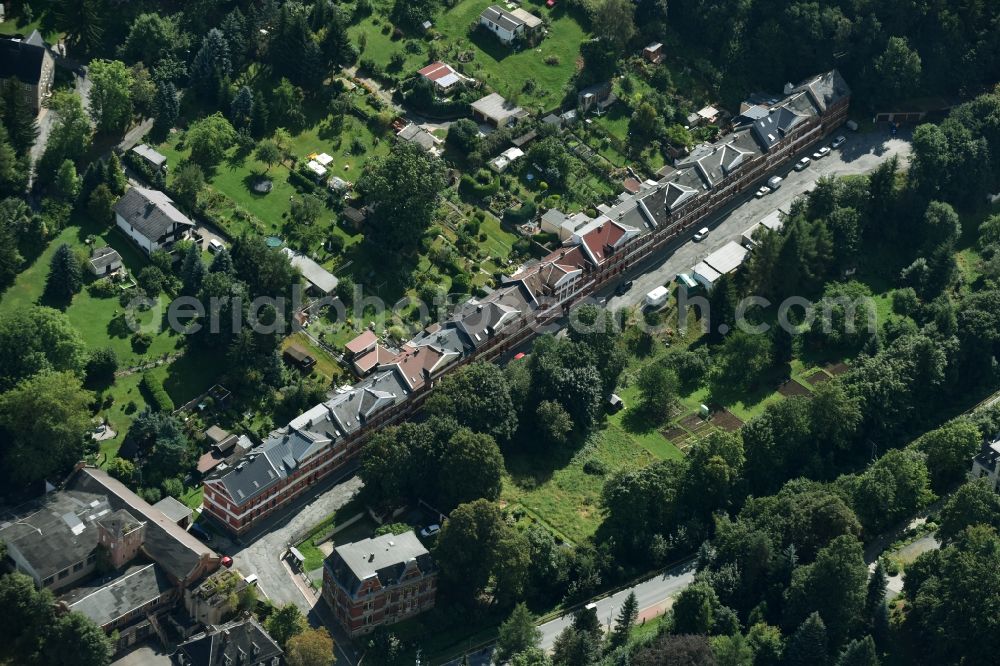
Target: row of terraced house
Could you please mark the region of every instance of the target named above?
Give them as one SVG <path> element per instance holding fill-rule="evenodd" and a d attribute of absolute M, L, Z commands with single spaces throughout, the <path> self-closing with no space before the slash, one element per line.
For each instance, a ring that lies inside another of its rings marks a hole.
<path fill-rule="evenodd" d="M 204 481 L 204 511 L 232 533 L 242 534 L 281 509 L 315 483 L 353 462 L 369 432 L 404 420 L 417 409 L 440 377 L 474 359 L 490 360 L 531 337 L 633 265 L 664 249 L 684 232 L 700 224 L 811 145 L 845 123 L 851 92 L 837 70 L 812 77 L 797 86 L 787 85 L 780 101 L 745 103 L 734 121 L 733 131 L 714 143 L 698 147 L 658 181 L 645 181 L 636 193 L 624 193 L 611 205 L 601 205 L 598 218 L 583 221 L 568 233 L 562 246 L 544 258 L 524 266 L 486 297 L 466 301 L 448 320 L 431 326 L 397 350 L 378 346 L 353 364 L 365 374 L 361 381 L 294 419 L 232 465 L 222 465 Z"/>

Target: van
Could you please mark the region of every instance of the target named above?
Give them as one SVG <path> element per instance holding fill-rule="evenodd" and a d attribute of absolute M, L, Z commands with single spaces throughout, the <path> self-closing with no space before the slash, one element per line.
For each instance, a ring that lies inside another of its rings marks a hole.
<path fill-rule="evenodd" d="M 648 308 L 658 308 L 665 304 L 669 296 L 669 291 L 665 286 L 660 286 L 647 293 L 645 297 L 645 306 Z"/>
<path fill-rule="evenodd" d="M 226 248 L 223 243 L 216 239 L 210 239 L 208 245 L 208 251 L 214 254 Z"/>
<path fill-rule="evenodd" d="M 783 180 L 781 176 L 773 176 L 767 181 L 767 185 L 772 191 L 780 188 Z"/>
<path fill-rule="evenodd" d="M 245 578 L 245 580 L 248 586 L 252 586 L 257 584 L 258 580 L 258 576 L 255 574 L 251 574 Z"/>
<path fill-rule="evenodd" d="M 858 123 L 856 121 L 852 120 L 848 120 L 845 124 L 848 129 L 852 131 L 857 131 L 859 127 Z"/>

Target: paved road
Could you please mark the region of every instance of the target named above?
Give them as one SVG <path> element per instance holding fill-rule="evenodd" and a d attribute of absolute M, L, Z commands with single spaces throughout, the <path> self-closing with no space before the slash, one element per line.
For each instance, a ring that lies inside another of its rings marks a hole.
<path fill-rule="evenodd" d="M 820 177 L 867 173 L 892 156 L 897 155 L 904 160 L 910 153 L 909 136 L 902 133 L 896 138 L 890 139 L 885 131 L 862 134 L 846 132 L 847 142 L 822 160 L 813 161 L 810 167 L 801 172 L 794 172 L 789 165 L 777 173 L 786 179 L 777 191 L 760 199 L 753 199 L 753 192 L 748 192 L 706 225 L 712 230 L 708 237 L 698 244 L 687 239 L 678 244 L 667 248 L 661 256 L 646 261 L 631 272 L 634 284 L 631 290 L 622 296 L 609 297 L 607 307 L 612 310 L 641 305 L 646 293 L 675 279 L 678 273 L 687 272 L 707 255 L 731 241 L 739 242 L 742 233 L 775 209 L 787 210 L 793 200 L 811 188 Z M 806 152 L 811 153 L 819 144 Z"/>
<path fill-rule="evenodd" d="M 640 621 L 660 615 L 669 607 L 672 597 L 693 581 L 695 570 L 695 561 L 691 560 L 637 585 L 596 602 L 598 619 L 606 626 L 613 626 L 614 618 L 618 613 L 624 600 L 630 592 L 635 592 L 640 610 Z M 539 626 L 542 633 L 541 647 L 547 650 L 551 649 L 558 634 L 572 623 L 572 615 L 567 615 Z"/>
<path fill-rule="evenodd" d="M 340 483 L 324 485 L 318 494 L 299 501 L 296 507 L 264 523 L 253 536 L 243 539 L 244 545 L 224 540 L 217 546 L 220 551 L 233 557 L 235 565 L 245 575 L 254 574 L 258 575 L 260 588 L 276 605 L 295 603 L 307 614 L 313 606 L 292 583 L 280 559 L 291 545 L 290 541 L 317 524 L 348 502 L 363 484 L 355 475 Z"/>

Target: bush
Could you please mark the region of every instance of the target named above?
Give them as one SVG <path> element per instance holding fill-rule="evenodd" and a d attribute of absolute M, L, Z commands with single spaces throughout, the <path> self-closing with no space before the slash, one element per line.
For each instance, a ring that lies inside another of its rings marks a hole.
<path fill-rule="evenodd" d="M 115 286 L 109 278 L 102 278 L 91 283 L 87 288 L 88 293 L 95 298 L 110 298 L 114 296 L 116 291 Z"/>
<path fill-rule="evenodd" d="M 475 178 L 466 174 L 462 176 L 460 183 L 460 190 L 466 195 L 482 199 L 491 196 L 499 191 L 499 183 L 498 179 L 490 178 L 484 182 L 480 174 Z"/>
<path fill-rule="evenodd" d="M 375 537 L 386 535 L 386 534 L 399 535 L 404 533 L 410 531 L 411 527 L 405 523 L 388 523 L 377 528 L 374 534 Z"/>
<path fill-rule="evenodd" d="M 138 353 L 144 353 L 152 343 L 152 338 L 150 334 L 139 332 L 132 334 L 131 343 L 134 350 Z"/>
<path fill-rule="evenodd" d="M 162 499 L 162 492 L 157 488 L 143 488 L 138 491 L 139 496 L 147 502 L 151 504 L 154 504 Z"/>
<path fill-rule="evenodd" d="M 167 478 L 162 483 L 162 487 L 165 494 L 178 499 L 184 494 L 184 487 L 182 481 L 176 478 Z"/>
<path fill-rule="evenodd" d="M 602 461 L 598 459 L 590 459 L 585 462 L 583 466 L 583 471 L 587 474 L 597 476 L 603 476 L 607 474 L 608 470 L 607 465 Z"/>
<path fill-rule="evenodd" d="M 171 399 L 163 387 L 162 382 L 149 371 L 145 371 L 142 376 L 141 385 L 149 395 L 151 400 L 151 404 L 156 411 L 171 412 L 174 410 L 174 405 Z"/>

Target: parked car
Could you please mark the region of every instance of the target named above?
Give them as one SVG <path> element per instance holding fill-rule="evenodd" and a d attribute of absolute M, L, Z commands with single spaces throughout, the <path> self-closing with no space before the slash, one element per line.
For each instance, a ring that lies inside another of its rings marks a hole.
<path fill-rule="evenodd" d="M 217 253 L 222 250 L 225 249 L 225 245 L 217 239 L 210 239 L 208 245 L 208 251 L 212 253 Z"/>
<path fill-rule="evenodd" d="M 209 544 L 212 540 L 212 536 L 203 528 L 199 524 L 195 523 L 191 525 L 189 530 L 195 537 Z"/>
<path fill-rule="evenodd" d="M 621 296 L 628 292 L 633 286 L 633 281 L 629 280 L 621 283 L 616 287 L 615 292 L 616 296 Z"/>
<path fill-rule="evenodd" d="M 802 171 L 809 166 L 812 160 L 808 157 L 802 157 L 794 166 L 794 171 Z"/>
<path fill-rule="evenodd" d="M 828 146 L 824 146 L 819 148 L 813 156 L 813 159 L 816 159 L 822 158 L 830 154 L 831 150 Z M 818 158 L 817 157 L 818 154 Z"/>
<path fill-rule="evenodd" d="M 833 149 L 837 149 L 846 142 L 846 137 L 842 135 L 838 135 L 829 146 Z"/>
<path fill-rule="evenodd" d="M 781 187 L 781 183 L 783 182 L 783 178 L 779 176 L 772 176 L 767 182 L 767 186 L 771 191 L 775 191 Z"/>
<path fill-rule="evenodd" d="M 693 238 L 694 241 L 699 242 L 705 238 L 706 238 L 710 231 L 708 227 L 703 227 L 696 232 Z"/>
<path fill-rule="evenodd" d="M 439 524 L 432 524 L 420 530 L 419 535 L 424 538 L 428 538 L 435 535 L 439 533 L 441 528 Z"/>
<path fill-rule="evenodd" d="M 771 192 L 770 188 L 766 186 L 761 186 L 755 193 L 755 197 L 759 199 L 765 196 Z"/>

